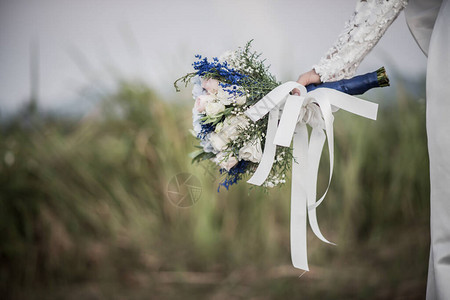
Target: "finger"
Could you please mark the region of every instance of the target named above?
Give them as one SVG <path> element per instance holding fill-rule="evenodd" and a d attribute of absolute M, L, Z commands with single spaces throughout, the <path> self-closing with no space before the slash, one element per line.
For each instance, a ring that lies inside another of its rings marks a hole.
<path fill-rule="evenodd" d="M 292 95 L 300 96 L 300 89 L 299 91 L 296 87 L 295 89 L 293 89 L 291 93 L 292 93 Z"/>

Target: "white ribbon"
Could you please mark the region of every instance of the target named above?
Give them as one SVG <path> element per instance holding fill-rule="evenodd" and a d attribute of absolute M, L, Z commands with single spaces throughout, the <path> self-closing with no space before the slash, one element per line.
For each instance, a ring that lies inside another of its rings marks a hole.
<path fill-rule="evenodd" d="M 291 254 L 292 263 L 294 267 L 308 271 L 306 225 L 306 218 L 307 214 L 311 229 L 318 238 L 324 242 L 333 244 L 324 237 L 320 230 L 317 219 L 316 210 L 317 206 L 321 204 L 327 194 L 332 178 L 334 159 L 333 111 L 340 108 L 369 119 L 376 120 L 378 104 L 363 100 L 332 89 L 322 88 L 307 93 L 306 88 L 296 82 L 286 82 L 273 90 L 244 112 L 254 122 L 269 114 L 265 146 L 261 160 L 254 174 L 247 182 L 256 185 L 262 185 L 267 178 L 273 165 L 277 145 L 287 147 L 293 142 L 293 154 L 297 162 L 292 161 L 291 212 L 290 226 Z M 317 175 L 323 147 L 326 139 L 328 139 L 330 170 L 327 187 L 323 195 L 316 202 Z M 301 96 L 288 95 L 295 88 L 300 89 Z M 309 105 L 317 105 L 317 110 L 322 114 L 318 117 Z M 311 134 L 308 141 L 308 131 L 306 124 L 312 127 Z M 283 106 L 283 112 L 278 124 L 279 109 Z"/>

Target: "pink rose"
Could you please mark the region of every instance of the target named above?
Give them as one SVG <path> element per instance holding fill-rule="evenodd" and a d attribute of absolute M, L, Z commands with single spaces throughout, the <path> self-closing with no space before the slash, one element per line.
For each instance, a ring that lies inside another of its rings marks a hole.
<path fill-rule="evenodd" d="M 221 162 L 220 165 L 220 166 L 228 171 L 239 162 L 238 161 L 234 156 L 229 156 L 227 160 Z"/>
<path fill-rule="evenodd" d="M 210 94 L 216 94 L 218 90 L 219 86 L 219 81 L 215 79 L 208 79 L 202 81 L 202 87 Z"/>
<path fill-rule="evenodd" d="M 214 99 L 212 96 L 208 95 L 201 95 L 199 96 L 198 96 L 195 102 L 194 107 L 199 113 L 201 113 L 205 111 L 206 105 Z"/>
<path fill-rule="evenodd" d="M 227 154 L 223 152 L 219 152 L 216 157 L 212 159 L 216 164 L 220 165 L 220 166 L 228 171 L 234 166 L 238 163 L 238 160 L 232 155 Z"/>

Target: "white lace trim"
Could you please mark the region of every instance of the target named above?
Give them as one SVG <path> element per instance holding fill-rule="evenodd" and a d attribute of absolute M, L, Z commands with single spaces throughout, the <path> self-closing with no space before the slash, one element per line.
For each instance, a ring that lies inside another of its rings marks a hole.
<path fill-rule="evenodd" d="M 371 50 L 376 44 L 390 25 L 397 17 L 400 12 L 407 4 L 407 0 L 360 0 L 357 4 L 355 12 L 347 22 L 344 31 L 340 34 L 338 39 L 333 47 L 329 49 L 325 57 L 322 57 L 319 63 L 313 67 L 320 76 L 322 82 L 339 80 L 353 77 L 357 68 L 362 60 Z"/>

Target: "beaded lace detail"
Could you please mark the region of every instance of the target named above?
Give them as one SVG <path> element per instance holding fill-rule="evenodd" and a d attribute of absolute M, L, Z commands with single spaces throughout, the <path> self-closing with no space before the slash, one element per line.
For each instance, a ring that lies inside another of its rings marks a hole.
<path fill-rule="evenodd" d="M 360 0 L 357 4 L 356 9 L 349 21 L 346 22 L 344 31 L 339 36 L 333 47 L 328 50 L 326 56 L 322 57 L 319 63 L 313 67 L 320 76 L 322 82 L 333 81 L 353 77 L 360 63 L 376 44 L 390 25 L 397 17 L 401 11 L 407 4 L 407 0 Z"/>

